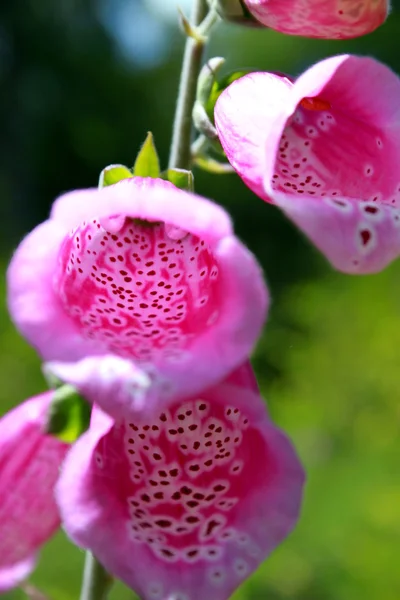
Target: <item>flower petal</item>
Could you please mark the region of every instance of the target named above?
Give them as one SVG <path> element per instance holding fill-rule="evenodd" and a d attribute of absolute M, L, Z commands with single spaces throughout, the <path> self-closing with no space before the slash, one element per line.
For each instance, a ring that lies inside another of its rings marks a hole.
<path fill-rule="evenodd" d="M 71 356 L 77 360 L 89 354 L 99 354 L 98 344 L 92 340 L 82 339 L 75 324 L 65 312 L 58 298 L 54 292 L 54 274 L 57 267 L 57 256 L 59 248 L 65 236 L 65 232 L 58 224 L 51 221 L 46 221 L 34 229 L 20 244 L 10 264 L 7 275 L 8 290 L 7 290 L 9 310 L 14 321 L 20 331 L 37 350 L 42 355 L 56 360 L 64 356 Z"/>
<path fill-rule="evenodd" d="M 101 419 L 76 443 L 67 459 L 56 493 L 66 531 L 75 543 L 92 551 L 110 573 L 120 578 L 145 600 L 171 598 L 183 600 L 226 600 L 239 585 L 292 529 L 298 517 L 304 475 L 294 451 L 286 437 L 269 422 L 262 399 L 251 390 L 224 383 L 192 399 L 176 403 L 149 422 L 139 424 L 130 419 L 114 422 L 108 418 Z"/>
<path fill-rule="evenodd" d="M 385 21 L 389 8 L 389 2 L 384 0 L 266 0 L 245 0 L 246 6 L 256 19 L 266 26 L 286 34 L 297 35 L 306 37 L 332 39 L 344 39 L 358 37 L 371 32 L 381 25 Z"/>
<path fill-rule="evenodd" d="M 53 205 L 50 218 L 61 224 L 67 231 L 78 226 L 84 221 L 88 221 L 95 216 L 99 219 L 122 215 L 151 222 L 157 222 L 161 220 L 168 224 L 202 238 L 211 244 L 226 236 L 232 235 L 232 225 L 228 214 L 218 205 L 198 195 L 181 190 L 168 181 L 151 178 L 134 177 L 120 182 L 112 186 L 108 186 L 100 190 L 94 189 L 72 191 L 59 197 Z"/>
<path fill-rule="evenodd" d="M 299 201 L 289 194 L 274 193 L 274 201 L 296 225 L 301 229 L 329 260 L 333 267 L 341 271 L 352 274 L 362 274 L 379 272 L 400 255 L 400 210 L 384 205 L 380 206 L 374 203 L 360 202 L 351 198 L 331 196 L 320 198 L 305 196 Z"/>
<path fill-rule="evenodd" d="M 148 416 L 169 400 L 171 393 L 169 384 L 158 378 L 156 373 L 151 374 L 141 369 L 133 362 L 114 355 L 105 355 L 98 357 L 87 357 L 75 363 L 54 361 L 50 361 L 43 366 L 44 375 L 54 376 L 63 382 L 74 386 L 87 401 L 98 406 L 104 411 L 118 420 L 129 415 L 141 415 Z"/>
<path fill-rule="evenodd" d="M 221 94 L 216 104 L 214 114 L 216 127 L 221 144 L 229 161 L 249 188 L 263 199 L 268 201 L 263 184 L 265 168 L 265 149 L 270 152 L 267 136 L 277 117 L 282 112 L 285 121 L 292 112 L 285 112 L 285 108 L 289 101 L 292 84 L 287 78 L 271 73 L 253 72 L 235 81 Z"/>
<path fill-rule="evenodd" d="M 53 496 L 53 489 L 58 476 L 61 463 L 65 456 L 68 446 L 56 439 L 42 433 L 45 415 L 51 398 L 51 391 L 28 400 L 0 419 L 0 593 L 18 585 L 34 569 L 36 553 L 60 526 L 60 518 Z"/>
<path fill-rule="evenodd" d="M 254 257 L 233 234 L 229 217 L 223 209 L 207 200 L 181 190 L 162 180 L 133 178 L 102 189 L 73 192 L 62 197 L 55 203 L 51 219 L 29 235 L 16 252 L 8 273 L 10 310 L 19 328 L 37 348 L 45 360 L 74 361 L 87 356 L 113 354 L 138 361 L 144 369 L 157 370 L 162 378 L 175 384 L 174 393 L 193 393 L 223 378 L 249 355 L 262 327 L 268 305 L 268 296 L 260 268 Z M 104 229 L 101 224 L 108 224 L 110 231 Z M 44 247 L 48 251 L 44 260 Z"/>
<path fill-rule="evenodd" d="M 176 398 L 173 394 L 174 388 L 169 380 L 162 379 L 156 371 L 143 370 L 131 361 L 112 355 L 106 355 L 101 357 L 87 357 L 75 363 L 67 363 L 52 361 L 45 364 L 43 368 L 45 375 L 51 375 L 77 388 L 83 397 L 89 402 L 96 405 L 115 419 L 135 418 L 141 421 L 150 419 L 167 407 L 172 402 L 176 402 Z M 250 363 L 247 361 L 228 376 L 227 381 L 232 384 L 258 392 L 258 384 Z"/>

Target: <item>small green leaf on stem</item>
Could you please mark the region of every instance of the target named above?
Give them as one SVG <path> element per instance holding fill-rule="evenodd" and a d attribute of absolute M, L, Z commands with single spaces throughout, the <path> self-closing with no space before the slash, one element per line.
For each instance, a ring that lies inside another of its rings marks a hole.
<path fill-rule="evenodd" d="M 198 43 L 203 44 L 206 42 L 206 38 L 201 34 L 196 26 L 193 26 L 184 14 L 182 10 L 178 8 L 180 19 L 180 23 L 183 30 L 186 36 L 193 39 Z"/>
<path fill-rule="evenodd" d="M 99 179 L 99 189 L 107 186 L 112 185 L 124 179 L 131 178 L 133 175 L 129 168 L 123 165 L 119 164 L 113 164 L 115 165 L 110 165 L 104 168 L 101 173 Z"/>
<path fill-rule="evenodd" d="M 45 432 L 53 435 L 59 439 L 67 443 L 73 443 L 83 433 L 88 429 L 90 423 L 91 407 L 87 401 L 83 398 L 73 386 L 65 384 L 54 391 L 53 397 L 50 406 L 45 427 Z"/>
<path fill-rule="evenodd" d="M 160 166 L 159 159 L 155 145 L 153 136 L 151 132 L 149 132 L 137 156 L 133 169 L 133 176 L 156 178 L 160 177 Z"/>

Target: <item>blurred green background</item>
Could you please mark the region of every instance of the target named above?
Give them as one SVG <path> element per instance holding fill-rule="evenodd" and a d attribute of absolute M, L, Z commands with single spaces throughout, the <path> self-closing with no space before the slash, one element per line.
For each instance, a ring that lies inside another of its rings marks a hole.
<path fill-rule="evenodd" d="M 267 327 L 254 356 L 254 364 L 273 417 L 292 437 L 307 468 L 308 480 L 302 517 L 295 532 L 236 593 L 234 600 L 400 600 L 400 449 L 399 432 L 400 264 L 395 264 L 378 276 L 352 277 L 333 272 L 324 260 L 272 206 L 267 205 L 247 191 L 235 175 L 218 177 L 196 172 L 196 190 L 226 206 L 233 216 L 237 232 L 256 253 L 265 270 L 274 300 Z M 0 210 L 1 230 L 0 245 L 2 273 L 20 237 L 47 216 L 53 198 L 67 189 L 96 185 L 101 168 L 115 161 L 131 165 L 148 129 L 152 130 L 165 167 L 184 37 L 176 27 L 176 2 L 170 0 L 6 0 L 0 3 Z M 400 73 L 400 17 L 395 5 L 385 26 L 363 39 L 344 42 L 318 41 L 287 37 L 268 30 L 242 30 L 233 26 L 222 25 L 216 33 L 208 53 L 227 57 L 227 70 L 243 66 L 298 74 L 315 60 L 337 53 L 349 52 L 376 56 Z M 37 356 L 17 334 L 8 319 L 2 290 L 0 325 L 0 413 L 44 388 Z M 54 600 L 72 600 L 78 597 L 84 555 L 59 534 L 44 550 L 32 581 Z M 133 600 L 133 593 L 117 584 L 110 600 Z M 18 590 L 3 596 L 8 600 L 19 600 L 25 596 Z"/>

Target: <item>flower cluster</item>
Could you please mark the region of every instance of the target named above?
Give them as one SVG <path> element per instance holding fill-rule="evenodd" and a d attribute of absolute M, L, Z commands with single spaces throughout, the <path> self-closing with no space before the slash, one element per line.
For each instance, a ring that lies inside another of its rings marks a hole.
<path fill-rule="evenodd" d="M 0 420 L 0 593 L 20 584 L 34 568 L 36 553 L 61 524 L 73 542 L 93 553 L 111 575 L 121 579 L 145 600 L 225 600 L 291 531 L 299 516 L 304 478 L 302 467 L 287 436 L 271 423 L 249 360 L 267 316 L 270 296 L 258 261 L 236 236 L 229 215 L 219 206 L 158 176 L 125 175 L 109 186 L 66 193 L 55 201 L 49 219 L 34 229 L 17 248 L 8 271 L 8 309 L 18 329 L 44 360 L 44 371 L 91 406 L 91 418 L 85 431 L 66 441 L 50 434 L 49 415 L 56 405 L 57 389 L 28 400 Z M 400 178 L 396 171 L 400 155 L 400 81 L 395 74 L 372 59 L 343 55 L 321 61 L 296 79 L 273 73 L 251 73 L 236 80 L 219 95 L 208 131 L 216 132 L 229 162 L 248 186 L 265 201 L 275 204 L 314 242 L 335 268 L 352 274 L 379 271 L 400 255 Z M 370 32 L 384 21 L 389 6 L 382 0 L 247 0 L 240 2 L 217 2 L 220 14 L 237 19 L 255 17 L 259 23 L 286 33 L 314 37 L 347 38 Z"/>
<path fill-rule="evenodd" d="M 0 484 L 3 489 L 15 478 L 18 484 L 1 512 L 9 525 L 0 543 L 0 580 L 10 587 L 32 567 L 34 553 L 61 522 L 73 542 L 92 551 L 110 572 L 124 581 L 145 599 L 227 597 L 291 530 L 298 516 L 304 474 L 288 439 L 269 421 L 248 357 L 265 321 L 269 298 L 258 261 L 235 236 L 229 216 L 217 205 L 160 179 L 133 177 L 106 188 L 72 192 L 57 199 L 49 219 L 25 238 L 13 257 L 8 274 L 10 311 L 18 328 L 46 361 L 45 370 L 76 389 L 94 406 L 90 427 L 73 446 L 64 461 L 67 444 L 41 432 L 41 423 L 52 392 L 23 404 L 2 421 L 13 422 L 13 458 L 25 474 L 11 468 L 8 460 L 0 462 Z M 46 505 L 49 522 L 32 513 L 31 496 L 19 494 L 36 470 L 41 472 L 33 508 L 39 512 Z M 21 527 L 30 528 L 29 535 L 12 553 L 8 549 Z M 53 501 L 53 489 L 61 463 L 62 471 Z"/>

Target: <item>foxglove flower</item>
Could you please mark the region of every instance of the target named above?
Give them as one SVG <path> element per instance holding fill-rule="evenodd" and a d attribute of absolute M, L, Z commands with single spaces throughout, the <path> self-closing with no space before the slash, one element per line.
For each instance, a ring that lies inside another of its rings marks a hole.
<path fill-rule="evenodd" d="M 378 27 L 385 21 L 389 8 L 389 2 L 385 0 L 244 0 L 244 4 L 253 16 L 262 24 L 283 33 L 314 38 L 337 39 L 344 39 L 358 37 L 370 33 Z"/>
<path fill-rule="evenodd" d="M 236 81 L 223 92 L 216 105 L 215 120 L 221 143 L 231 163 L 248 186 L 263 199 L 278 205 L 326 256 L 335 268 L 350 273 L 372 273 L 382 269 L 400 254 L 400 177 L 398 167 L 400 159 L 400 80 L 393 72 L 373 59 L 342 55 L 323 60 L 310 68 L 293 83 L 286 77 L 270 73 L 252 73 Z"/>
<path fill-rule="evenodd" d="M 22 242 L 13 259 L 8 274 L 10 311 L 18 328 L 46 360 L 74 361 L 87 356 L 97 356 L 112 353 L 150 367 L 175 386 L 174 393 L 194 393 L 222 379 L 248 356 L 262 328 L 268 303 L 267 291 L 256 259 L 234 235 L 229 217 L 223 209 L 210 201 L 178 189 L 168 182 L 159 179 L 133 178 L 99 190 L 94 189 L 71 192 L 59 198 L 53 207 L 50 219 L 39 226 Z"/>
<path fill-rule="evenodd" d="M 42 432 L 52 393 L 48 392 L 26 401 L 0 419 L 0 594 L 16 586 L 24 580 L 34 568 L 37 552 L 59 527 L 60 521 L 58 509 L 53 496 L 53 489 L 59 474 L 59 469 L 67 450 L 68 445 Z"/>
<path fill-rule="evenodd" d="M 76 544 L 91 551 L 111 574 L 121 579 L 145 600 L 209 600 L 226 600 L 240 584 L 290 532 L 298 518 L 304 476 L 301 466 L 289 441 L 270 421 L 261 398 L 240 372 L 236 383 L 224 382 L 198 395 L 174 403 L 147 422 L 128 418 L 116 421 L 95 408 L 91 429 L 77 441 L 67 458 L 55 492 L 66 532 Z"/>

